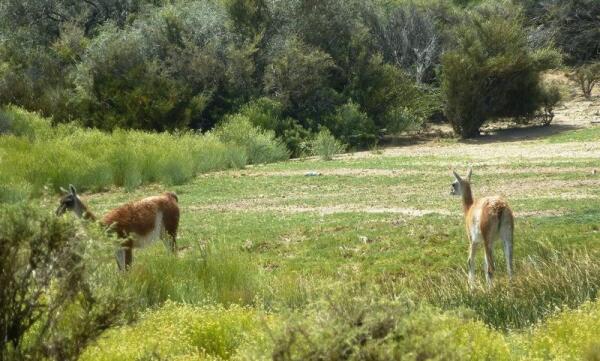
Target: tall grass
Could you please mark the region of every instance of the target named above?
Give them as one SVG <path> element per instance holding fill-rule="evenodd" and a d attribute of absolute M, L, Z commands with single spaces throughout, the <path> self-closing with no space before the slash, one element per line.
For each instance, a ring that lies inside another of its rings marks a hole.
<path fill-rule="evenodd" d="M 176 257 L 170 254 L 160 245 L 136 252 L 133 268 L 128 272 L 123 284 L 124 291 L 132 295 L 137 301 L 136 307 L 151 307 L 162 303 L 168 300 L 191 304 L 211 304 L 218 303 L 227 305 L 234 304 L 249 305 L 253 303 L 261 293 L 260 271 L 257 265 L 252 262 L 250 256 L 230 246 L 216 244 L 194 249 Z"/>
<path fill-rule="evenodd" d="M 27 194 L 38 195 L 46 185 L 55 190 L 72 183 L 82 190 L 99 190 L 114 185 L 131 189 L 145 183 L 158 182 L 171 185 L 186 182 L 199 173 L 242 167 L 249 163 L 278 161 L 288 157 L 285 147 L 271 134 L 250 127 L 242 131 L 246 135 L 241 139 L 239 127 L 225 125 L 218 131 L 218 136 L 210 133 L 199 135 L 188 132 L 173 134 L 118 130 L 111 133 L 69 125 L 52 126 L 50 120 L 15 107 L 8 107 L 0 111 L 4 131 L 0 138 L 0 200 L 5 201 L 22 198 Z"/>
<path fill-rule="evenodd" d="M 598 254 L 593 254 L 586 251 L 559 251 L 541 246 L 536 255 L 528 257 L 518 265 L 516 274 L 511 283 L 504 279 L 498 279 L 491 288 L 481 284 L 473 289 L 468 286 L 464 272 L 454 272 L 439 279 L 431 280 L 420 290 L 426 299 L 438 306 L 448 309 L 466 307 L 474 311 L 486 323 L 502 330 L 523 328 L 538 323 L 561 309 L 577 307 L 587 301 L 596 299 L 600 288 L 600 263 L 597 262 Z"/>

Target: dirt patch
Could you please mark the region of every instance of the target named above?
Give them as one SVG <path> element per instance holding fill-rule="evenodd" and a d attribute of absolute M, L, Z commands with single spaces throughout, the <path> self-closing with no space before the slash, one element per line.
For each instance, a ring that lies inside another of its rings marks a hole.
<path fill-rule="evenodd" d="M 548 210 L 540 211 L 542 210 L 537 210 L 535 211 L 528 211 L 514 212 L 515 217 L 557 217 L 561 216 L 565 214 L 565 210 Z"/>
<path fill-rule="evenodd" d="M 431 214 L 450 215 L 451 212 L 441 209 L 423 209 L 392 207 L 364 207 L 356 204 L 327 206 L 280 206 L 258 205 L 249 206 L 245 202 L 241 203 L 235 203 L 214 205 L 192 206 L 185 207 L 186 210 L 193 211 L 241 212 L 269 212 L 295 214 L 296 213 L 317 213 L 323 215 L 328 215 L 340 213 L 399 214 L 411 217 L 420 217 Z"/>

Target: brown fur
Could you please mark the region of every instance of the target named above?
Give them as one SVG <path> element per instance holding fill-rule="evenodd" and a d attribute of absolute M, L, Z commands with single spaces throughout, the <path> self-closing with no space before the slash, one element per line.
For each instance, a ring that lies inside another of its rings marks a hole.
<path fill-rule="evenodd" d="M 158 214 L 162 215 L 162 225 L 159 236 L 164 231 L 170 238 L 170 247 L 172 252 L 176 253 L 176 240 L 180 213 L 176 193 L 167 192 L 158 196 L 154 196 L 127 203 L 110 211 L 102 218 L 101 223 L 116 233 L 119 238 L 123 238 L 120 251 L 123 256 L 124 266 L 128 267 L 131 263 L 133 258 L 132 249 L 144 245 L 136 243 L 136 238 L 145 237 L 151 237 L 151 233 L 155 231 Z M 96 217 L 78 197 L 74 188 L 71 185 L 71 191 L 64 196 L 57 210 L 57 214 L 62 214 L 68 209 L 74 210 L 81 218 L 95 221 Z"/>
<path fill-rule="evenodd" d="M 470 184 L 470 171 L 469 175 L 466 180 L 462 179 L 455 172 L 456 182 L 453 184 L 454 190 L 450 193 L 455 194 L 459 190 L 462 200 L 465 217 L 465 226 L 468 237 L 470 241 L 470 253 L 468 262 L 469 266 L 469 274 L 471 281 L 473 276 L 474 260 L 475 252 L 481 237 L 483 241 L 484 250 L 487 268 L 486 271 L 486 277 L 490 283 L 494 272 L 493 243 L 498 236 L 503 238 L 509 276 L 512 276 L 512 243 L 514 224 L 514 219 L 512 211 L 507 203 L 503 198 L 496 196 L 480 198 L 474 201 Z M 478 235 L 477 239 L 473 239 L 473 235 Z M 477 226 L 480 229 L 472 229 Z"/>

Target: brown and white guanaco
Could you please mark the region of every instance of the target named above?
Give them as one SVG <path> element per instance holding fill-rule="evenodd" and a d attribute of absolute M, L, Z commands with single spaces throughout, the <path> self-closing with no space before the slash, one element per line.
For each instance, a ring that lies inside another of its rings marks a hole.
<path fill-rule="evenodd" d="M 472 169 L 469 169 L 466 179 L 462 178 L 453 170 L 455 180 L 452 184 L 451 194 L 462 197 L 466 229 L 470 244 L 470 248 L 468 260 L 469 276 L 469 283 L 473 285 L 474 279 L 475 257 L 477 248 L 483 243 L 485 255 L 485 272 L 488 285 L 491 285 L 494 269 L 493 246 L 496 239 L 502 238 L 509 279 L 513 276 L 513 243 L 514 221 L 513 213 L 508 204 L 504 199 L 498 196 L 485 197 L 474 200 L 470 184 Z"/>
<path fill-rule="evenodd" d="M 166 192 L 161 195 L 149 197 L 122 205 L 110 211 L 99 222 L 114 232 L 122 240 L 120 249 L 116 252 L 119 269 L 125 269 L 133 262 L 133 248 L 141 248 L 152 243 L 166 234 L 168 238 L 170 251 L 176 253 L 176 240 L 180 213 L 176 193 Z M 97 220 L 96 216 L 89 210 L 87 206 L 79 197 L 74 186 L 70 184 L 68 192 L 61 187 L 64 194 L 56 211 L 56 215 L 61 215 L 69 210 L 74 212 L 78 217 L 93 221 Z"/>

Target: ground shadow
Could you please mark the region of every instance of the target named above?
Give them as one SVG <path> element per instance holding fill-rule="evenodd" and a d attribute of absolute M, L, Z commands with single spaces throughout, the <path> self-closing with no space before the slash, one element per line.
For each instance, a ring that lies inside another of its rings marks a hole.
<path fill-rule="evenodd" d="M 533 140 L 547 137 L 576 129 L 580 129 L 580 127 L 568 124 L 552 124 L 547 126 L 539 125 L 524 127 L 520 127 L 492 130 L 485 130 L 481 136 L 475 138 L 462 140 L 460 142 L 468 144 L 483 144 L 503 142 L 511 142 Z"/>

